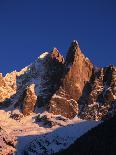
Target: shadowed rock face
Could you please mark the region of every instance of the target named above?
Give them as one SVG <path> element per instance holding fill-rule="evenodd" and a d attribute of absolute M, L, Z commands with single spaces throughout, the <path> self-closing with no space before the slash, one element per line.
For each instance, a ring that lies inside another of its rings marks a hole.
<path fill-rule="evenodd" d="M 80 108 L 80 112 L 79 114 L 81 118 L 88 119 L 93 119 L 97 120 L 106 119 L 112 117 L 116 114 L 116 67 L 115 67 L 111 65 L 109 66 L 104 68 L 94 69 L 93 76 L 92 74 L 92 79 L 90 80 L 89 85 L 90 90 L 89 94 L 86 95 L 86 92 L 83 92 L 83 96 L 80 98 L 79 102 Z"/>
<path fill-rule="evenodd" d="M 116 116 L 114 116 L 114 117 L 108 120 L 101 123 L 101 124 L 94 128 L 90 130 L 82 136 L 76 140 L 73 144 L 69 146 L 69 148 L 65 150 L 55 154 L 56 155 L 91 155 L 115 155 L 116 153 L 116 120 Z"/>
<path fill-rule="evenodd" d="M 37 105 L 38 107 L 42 106 L 46 106 L 54 93 L 56 92 L 61 84 L 61 80 L 63 76 L 64 72 L 64 59 L 62 55 L 60 53 L 55 47 L 48 57 L 47 56 L 46 60 L 44 64 L 45 70 L 44 69 L 44 74 L 43 74 L 41 82 L 42 90 L 40 94 L 38 94 Z"/>
<path fill-rule="evenodd" d="M 60 80 L 63 75 L 64 69 L 64 60 L 63 56 L 59 53 L 58 49 L 54 48 L 52 52 L 48 53 L 49 52 L 46 52 L 40 55 L 36 61 L 27 67 L 26 67 L 19 72 L 13 71 L 15 72 L 9 73 L 4 77 L 0 76 L 0 85 L 1 83 L 0 92 L 0 99 L 1 103 L 0 104 L 0 108 L 8 107 L 13 105 L 15 109 L 15 107 L 20 108 L 24 115 L 28 115 L 32 112 L 34 111 L 35 104 L 39 107 L 44 106 L 46 105 L 52 96 L 60 86 L 61 82 Z M 10 103 L 8 99 L 12 99 L 10 101 Z M 7 106 L 6 106 L 6 102 L 7 102 Z"/>

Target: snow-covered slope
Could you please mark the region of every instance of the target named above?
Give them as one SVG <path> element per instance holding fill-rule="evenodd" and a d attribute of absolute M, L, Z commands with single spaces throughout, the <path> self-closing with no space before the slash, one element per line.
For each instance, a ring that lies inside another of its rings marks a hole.
<path fill-rule="evenodd" d="M 29 155 L 36 155 L 34 154 L 43 155 L 52 154 L 52 153 L 60 151 L 67 148 L 70 144 L 74 143 L 74 141 L 89 130 L 94 127 L 100 123 L 99 121 L 90 121 L 82 120 L 77 117 L 71 120 L 66 118 L 59 115 L 54 115 L 50 113 L 46 112 L 40 113 L 39 112 L 41 109 L 38 112 L 38 114 L 33 113 L 29 116 L 24 117 L 20 118 L 22 119 L 16 120 L 10 117 L 10 112 L 0 111 L 0 115 L 3 117 L 0 117 L 0 124 L 2 131 L 8 135 L 9 135 L 7 140 L 5 135 L 2 135 L 3 132 L 0 132 L 1 141 L 0 146 L 2 146 L 2 150 L 0 150 L 4 155 L 8 155 L 7 152 L 15 152 L 16 155 L 23 155 L 26 153 Z M 39 113 L 41 117 L 46 115 L 47 120 L 44 119 L 40 121 L 35 121 L 38 115 Z M 9 145 L 7 143 L 7 147 L 5 149 L 6 143 L 7 142 L 9 142 Z M 5 142 L 1 140 L 5 138 Z M 49 124 L 51 121 L 52 125 Z M 49 120 L 49 122 L 46 121 Z"/>

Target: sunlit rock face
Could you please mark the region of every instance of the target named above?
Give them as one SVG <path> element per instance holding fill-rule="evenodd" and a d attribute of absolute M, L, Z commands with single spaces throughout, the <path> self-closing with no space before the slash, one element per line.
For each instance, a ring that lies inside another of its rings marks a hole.
<path fill-rule="evenodd" d="M 35 93 L 35 84 L 31 84 L 33 85 L 28 86 L 25 93 L 25 97 L 23 101 L 23 105 L 22 112 L 24 115 L 28 115 L 34 111 L 34 109 L 37 99 L 37 97 Z"/>
<path fill-rule="evenodd" d="M 64 64 L 64 59 L 62 55 L 60 53 L 57 48 L 54 48 L 51 54 L 51 58 L 54 59 L 59 60 L 57 61 L 63 64 Z"/>
<path fill-rule="evenodd" d="M 8 135 L 6 131 L 0 127 L 0 154 L 3 155 L 9 155 L 13 154 L 13 153 L 16 149 L 15 150 L 16 138 L 12 135 Z"/>
<path fill-rule="evenodd" d="M 78 104 L 77 102 L 80 97 L 82 94 L 83 89 L 86 83 L 87 82 L 89 81 L 92 75 L 93 65 L 88 58 L 86 58 L 80 49 L 77 41 L 73 41 L 70 47 L 66 58 L 65 65 L 65 71 L 63 79 L 62 84 L 59 89 L 56 93 L 57 94 L 53 96 L 50 102 L 50 111 L 54 113 L 55 114 L 60 114 L 67 117 L 72 118 L 77 114 L 78 114 Z"/>

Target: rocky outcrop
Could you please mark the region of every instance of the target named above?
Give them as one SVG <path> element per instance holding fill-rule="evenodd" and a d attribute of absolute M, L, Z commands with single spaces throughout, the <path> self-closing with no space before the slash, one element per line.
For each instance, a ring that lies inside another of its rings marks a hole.
<path fill-rule="evenodd" d="M 55 114 L 60 114 L 67 117 L 71 118 L 75 116 L 78 112 L 78 106 L 77 102 L 81 95 L 82 95 L 83 89 L 85 85 L 90 79 L 92 75 L 93 65 L 88 58 L 87 59 L 81 51 L 77 42 L 75 41 L 73 41 L 70 47 L 66 58 L 65 65 L 65 74 L 62 80 L 62 84 L 59 89 L 56 93 L 51 99 L 50 104 L 50 112 L 54 113 Z"/>
<path fill-rule="evenodd" d="M 54 48 L 51 54 L 51 58 L 54 59 L 58 60 L 60 63 L 64 63 L 65 61 L 63 57 L 59 52 L 57 48 Z"/>
<path fill-rule="evenodd" d="M 6 99 L 11 97 L 16 91 L 16 77 L 15 72 L 10 73 L 12 74 L 7 74 L 4 78 L 1 73 L 0 78 L 0 102 L 2 102 Z"/>
<path fill-rule="evenodd" d="M 78 106 L 76 101 L 72 99 L 69 99 L 69 100 L 66 98 L 59 96 L 59 93 L 57 96 L 56 94 L 52 96 L 52 98 L 50 102 L 50 107 L 49 111 L 56 115 L 60 115 L 59 114 L 66 117 L 71 119 L 72 118 L 73 118 L 77 115 L 78 111 Z"/>
<path fill-rule="evenodd" d="M 46 57 L 46 61 L 44 63 L 45 71 L 44 69 L 44 74 L 42 75 L 41 86 L 42 87 L 41 91 L 38 95 L 38 99 L 37 104 L 38 107 L 42 106 L 46 106 L 54 93 L 58 90 L 60 85 L 61 85 L 61 80 L 63 76 L 64 72 L 64 59 L 63 57 L 58 50 L 59 49 L 54 48 L 52 52 Z"/>
<path fill-rule="evenodd" d="M 0 155 L 12 155 L 13 153 L 16 149 L 15 148 L 16 141 L 16 137 L 12 136 L 13 135 L 9 135 L 5 132 L 7 131 L 3 131 L 5 130 L 0 127 Z"/>
<path fill-rule="evenodd" d="M 1 106 L 2 102 L 6 102 L 6 100 L 12 98 L 12 96 L 14 96 L 22 85 L 21 81 L 23 80 L 20 79 L 18 80 L 19 77 L 26 72 L 26 68 L 23 69 L 19 72 L 14 71 L 10 73 L 8 73 L 3 77 L 1 73 L 0 76 L 0 104 Z"/>
<path fill-rule="evenodd" d="M 22 109 L 22 113 L 25 115 L 28 115 L 34 111 L 34 109 L 37 99 L 37 97 L 35 93 L 35 85 L 33 84 L 28 87 L 27 88 L 25 93 L 25 97 L 23 103 Z"/>
<path fill-rule="evenodd" d="M 5 86 L 4 78 L 3 77 L 1 72 L 0 74 L 0 87 Z"/>
<path fill-rule="evenodd" d="M 89 84 L 90 92 L 89 94 L 85 95 L 82 96 L 79 101 L 80 107 L 80 114 L 79 114 L 81 118 L 86 119 L 93 119 L 97 120 L 106 119 L 114 116 L 116 111 L 116 74 L 116 69 L 114 66 L 110 65 L 110 66 L 104 68 L 94 69 L 94 72 L 92 76 L 92 79 Z"/>

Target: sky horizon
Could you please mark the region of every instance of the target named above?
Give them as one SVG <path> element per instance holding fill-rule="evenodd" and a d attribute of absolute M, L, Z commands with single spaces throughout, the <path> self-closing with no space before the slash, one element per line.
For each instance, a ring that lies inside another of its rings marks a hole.
<path fill-rule="evenodd" d="M 92 61 L 94 65 L 99 66 L 106 66 L 110 64 L 116 65 L 116 48 L 115 44 L 116 40 L 116 0 L 77 0 L 51 0 L 47 1 L 43 0 L 24 0 L 17 1 L 13 0 L 1 0 L 0 3 L 0 66 L 0 70 L 4 75 L 9 72 L 16 70 L 18 71 L 33 62 L 41 53 L 47 51 L 51 51 L 55 47 L 65 56 L 68 49 L 70 45 L 73 40 L 77 40 L 79 43 L 81 49 L 88 58 Z"/>

